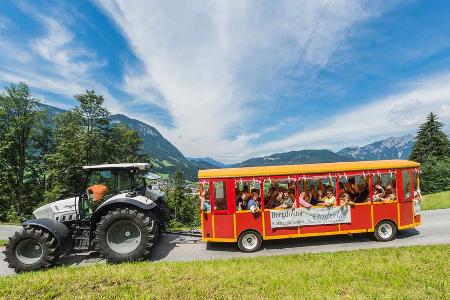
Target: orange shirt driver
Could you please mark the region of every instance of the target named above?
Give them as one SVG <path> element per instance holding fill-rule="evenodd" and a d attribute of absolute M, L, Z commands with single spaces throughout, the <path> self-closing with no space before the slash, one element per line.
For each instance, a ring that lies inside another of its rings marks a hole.
<path fill-rule="evenodd" d="M 104 185 L 100 184 L 89 186 L 87 190 L 93 194 L 93 202 L 96 203 L 97 203 L 103 200 L 103 199 L 106 195 L 108 191 L 108 187 Z"/>

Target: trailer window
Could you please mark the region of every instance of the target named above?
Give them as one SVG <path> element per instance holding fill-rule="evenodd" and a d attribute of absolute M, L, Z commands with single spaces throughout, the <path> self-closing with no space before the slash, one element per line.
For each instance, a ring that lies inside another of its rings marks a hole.
<path fill-rule="evenodd" d="M 218 182 L 214 182 L 214 208 L 216 211 L 219 210 L 227 210 L 226 190 L 225 186 L 226 186 L 224 181 L 220 181 Z"/>
<path fill-rule="evenodd" d="M 348 194 L 349 201 L 356 203 L 361 203 L 370 201 L 369 182 L 368 183 L 369 177 L 368 175 L 342 176 L 342 174 L 339 178 L 339 190 L 340 196 L 344 197 L 342 193 Z"/>
<path fill-rule="evenodd" d="M 211 211 L 210 196 L 210 184 L 205 182 L 200 184 L 199 190 L 201 205 L 201 210 L 204 212 L 209 212 Z"/>
<path fill-rule="evenodd" d="M 394 172 L 390 172 L 386 173 L 378 174 L 373 176 L 373 181 L 372 197 L 374 202 L 387 201 L 397 201 L 396 184 L 396 176 Z"/>
<path fill-rule="evenodd" d="M 285 178 L 287 179 L 266 180 L 264 184 L 264 204 L 265 208 L 270 209 L 280 209 L 291 208 L 296 206 L 295 192 L 296 186 L 296 178 Z"/>
<path fill-rule="evenodd" d="M 260 200 L 261 202 L 260 195 L 261 183 L 256 180 L 248 181 L 240 180 L 236 181 L 235 188 L 235 199 L 236 211 L 248 210 L 247 203 L 255 192 L 257 195 L 257 201 L 260 206 Z"/>
<path fill-rule="evenodd" d="M 411 183 L 410 170 L 403 170 L 402 173 L 403 190 L 404 194 L 404 199 L 411 199 L 412 194 L 411 191 Z"/>

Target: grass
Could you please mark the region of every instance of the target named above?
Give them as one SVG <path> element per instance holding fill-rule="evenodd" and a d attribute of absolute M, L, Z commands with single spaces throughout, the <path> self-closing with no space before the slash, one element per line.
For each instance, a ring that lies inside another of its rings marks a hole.
<path fill-rule="evenodd" d="M 7 244 L 7 240 L 0 240 L 0 246 L 5 246 Z"/>
<path fill-rule="evenodd" d="M 446 208 L 450 208 L 450 191 L 443 191 L 445 192 L 441 192 L 432 194 L 424 195 L 423 198 L 421 205 L 422 210 L 430 210 Z"/>
<path fill-rule="evenodd" d="M 398 298 L 425 299 L 450 299 L 450 245 L 436 245 L 395 248 L 360 250 L 345 252 L 292 255 L 189 262 L 149 262 L 114 265 L 94 265 L 87 267 L 62 267 L 40 272 L 26 273 L 15 276 L 0 278 L 0 297 L 7 299 L 48 299 L 59 298 L 63 299 L 82 298 L 127 299 L 145 298 L 166 299 L 204 299 L 215 298 L 225 299 L 239 298 L 252 299 L 297 298 L 330 299 L 336 298 L 363 299 L 371 298 L 384 299 Z"/>

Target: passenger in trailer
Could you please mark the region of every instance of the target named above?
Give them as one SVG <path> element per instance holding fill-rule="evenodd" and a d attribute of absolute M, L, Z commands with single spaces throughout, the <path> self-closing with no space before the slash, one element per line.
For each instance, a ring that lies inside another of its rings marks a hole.
<path fill-rule="evenodd" d="M 251 196 L 250 197 L 247 203 L 247 205 L 246 209 L 252 211 L 250 212 L 254 213 L 258 212 L 260 208 L 258 202 L 259 195 L 259 191 L 257 190 L 252 190 Z"/>
<path fill-rule="evenodd" d="M 314 206 L 318 205 L 319 203 L 319 196 L 316 190 L 314 185 L 312 183 L 309 187 L 308 197 L 307 198 L 309 199 L 309 203 Z"/>
<path fill-rule="evenodd" d="M 249 189 L 248 185 L 244 184 L 243 186 L 243 190 L 241 191 L 238 189 L 236 189 L 237 194 L 236 197 L 236 208 L 238 211 L 245 210 L 246 210 L 247 206 L 247 201 L 249 200 L 250 196 Z"/>
<path fill-rule="evenodd" d="M 292 207 L 294 203 L 290 197 L 288 191 L 284 190 L 281 194 L 281 198 L 279 201 L 282 203 L 275 208 L 277 209 L 283 209 L 292 208 Z M 294 202 L 295 200 L 295 192 L 294 194 Z"/>
<path fill-rule="evenodd" d="M 380 202 L 385 195 L 385 191 L 383 187 L 382 188 L 381 184 L 380 184 L 376 183 L 373 189 L 373 202 Z"/>
<path fill-rule="evenodd" d="M 306 199 L 308 199 L 305 197 L 307 197 L 306 193 L 304 191 L 300 193 L 299 197 L 299 201 L 300 207 L 309 208 L 312 206 Z M 295 191 L 294 193 L 294 198 L 295 196 Z"/>
<path fill-rule="evenodd" d="M 349 194 L 344 191 L 340 195 L 340 205 L 342 206 L 349 205 L 353 205 L 354 203 L 354 202 L 350 200 Z"/>
<path fill-rule="evenodd" d="M 202 210 L 205 212 L 210 212 L 211 210 L 210 198 L 209 191 L 205 191 L 203 194 L 202 198 L 201 196 L 202 206 Z"/>
<path fill-rule="evenodd" d="M 328 207 L 336 205 L 336 199 L 333 193 L 333 192 L 332 188 L 328 188 L 327 192 L 326 190 L 326 195 L 320 198 L 322 199 L 318 200 L 323 204 L 321 205 Z"/>
<path fill-rule="evenodd" d="M 393 185 L 387 185 L 385 190 L 385 194 L 383 198 L 382 196 L 382 201 L 395 201 L 396 199 L 396 195 L 392 186 Z"/>
<path fill-rule="evenodd" d="M 370 193 L 367 185 L 363 181 L 358 184 L 357 189 L 354 200 L 355 203 L 362 203 L 368 201 L 370 201 L 369 196 Z"/>

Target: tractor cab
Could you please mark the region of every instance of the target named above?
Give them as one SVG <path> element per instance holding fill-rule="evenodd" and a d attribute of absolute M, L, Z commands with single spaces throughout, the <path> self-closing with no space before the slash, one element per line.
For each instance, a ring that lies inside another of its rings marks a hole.
<path fill-rule="evenodd" d="M 86 174 L 82 188 L 79 197 L 79 212 L 82 219 L 90 216 L 97 208 L 110 199 L 119 195 L 123 197 L 134 197 L 139 195 L 146 196 L 147 186 L 146 177 L 151 164 L 143 163 L 136 163 L 132 164 L 108 164 L 82 167 Z"/>

